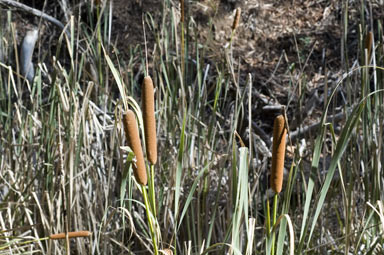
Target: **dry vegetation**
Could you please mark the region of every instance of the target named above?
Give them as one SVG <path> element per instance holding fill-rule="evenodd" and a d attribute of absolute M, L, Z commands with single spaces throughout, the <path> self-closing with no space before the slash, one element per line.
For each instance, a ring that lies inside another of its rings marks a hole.
<path fill-rule="evenodd" d="M 201 1 L 139 0 L 92 1 L 88 0 L 33 1 L 24 3 L 57 19 L 53 20 L 20 6 L 21 1 L 0 0 L 0 171 L 0 254 L 340 254 L 382 254 L 384 250 L 384 180 L 381 163 L 383 158 L 383 128 L 384 51 L 382 22 L 384 6 L 382 1 L 348 0 L 339 1 L 205 0 Z M 31 82 L 22 75 L 23 61 L 19 59 L 23 35 L 37 27 L 39 35 L 33 55 L 35 76 Z M 280 129 L 273 132 L 273 122 L 278 115 Z M 286 143 L 271 136 L 276 133 L 288 138 Z M 272 163 L 278 153 L 280 161 Z"/>

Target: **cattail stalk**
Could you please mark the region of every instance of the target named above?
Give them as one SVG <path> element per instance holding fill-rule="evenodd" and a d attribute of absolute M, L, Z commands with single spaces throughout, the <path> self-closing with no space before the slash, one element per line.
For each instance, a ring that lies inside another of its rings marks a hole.
<path fill-rule="evenodd" d="M 150 76 L 146 76 L 143 81 L 142 87 L 143 107 L 143 115 L 144 123 L 145 137 L 147 157 L 149 161 L 152 165 L 155 165 L 157 161 L 157 150 L 156 129 L 156 125 L 154 107 L 155 109 L 154 98 L 154 89 L 153 82 Z"/>
<path fill-rule="evenodd" d="M 75 232 L 68 232 L 68 237 L 70 238 L 87 237 L 91 236 L 92 234 L 91 232 L 87 231 L 77 231 Z M 66 238 L 66 234 L 64 233 L 60 233 L 56 234 L 53 234 L 49 236 L 50 239 L 55 240 L 60 239 L 64 239 Z"/>
<path fill-rule="evenodd" d="M 128 144 L 131 148 L 135 155 L 136 160 L 133 165 L 134 174 L 136 179 L 139 184 L 143 185 L 147 185 L 147 176 L 142 147 L 141 144 L 136 118 L 134 112 L 129 109 L 123 116 L 123 123 Z"/>
<path fill-rule="evenodd" d="M 285 120 L 283 115 L 278 115 L 274 121 L 273 134 L 272 160 L 272 166 L 270 180 L 270 185 L 272 189 L 276 193 L 280 193 L 282 189 L 283 177 L 284 162 L 285 152 L 286 136 L 287 130 L 285 127 Z"/>
<path fill-rule="evenodd" d="M 180 0 L 181 15 L 180 19 L 181 27 L 181 67 L 182 77 L 185 77 L 185 37 L 184 32 L 185 14 L 185 4 L 184 0 Z"/>

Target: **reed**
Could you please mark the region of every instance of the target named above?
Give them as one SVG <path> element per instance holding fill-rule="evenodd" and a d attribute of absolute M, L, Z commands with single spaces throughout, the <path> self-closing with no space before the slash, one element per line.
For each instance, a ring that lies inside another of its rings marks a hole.
<path fill-rule="evenodd" d="M 135 177 L 138 183 L 142 185 L 147 185 L 147 176 L 142 147 L 139 135 L 136 118 L 134 112 L 129 109 L 123 116 L 123 123 L 127 141 L 129 146 L 130 146 L 135 155 L 136 159 L 134 162 L 133 167 Z"/>
<path fill-rule="evenodd" d="M 184 0 L 180 0 L 180 11 L 181 17 L 180 17 L 181 35 L 181 65 L 182 77 L 186 78 L 185 77 L 185 56 L 186 52 L 185 37 L 185 4 Z"/>
<path fill-rule="evenodd" d="M 142 87 L 143 109 L 143 113 L 145 136 L 146 147 L 147 157 L 149 161 L 152 165 L 155 165 L 157 161 L 157 148 L 156 129 L 156 125 L 154 109 L 155 108 L 154 101 L 154 89 L 153 82 L 150 76 L 146 76 L 143 81 Z"/>
<path fill-rule="evenodd" d="M 70 238 L 87 237 L 91 236 L 93 234 L 89 231 L 78 231 L 74 232 L 68 232 L 68 237 Z M 57 234 L 53 234 L 48 237 L 53 240 L 61 239 L 65 239 L 66 237 L 66 233 L 59 233 Z"/>
<path fill-rule="evenodd" d="M 271 170 L 270 183 L 271 189 L 277 193 L 280 193 L 282 189 L 283 177 L 284 162 L 285 152 L 286 136 L 287 130 L 285 127 L 285 120 L 283 115 L 279 115 L 274 119 L 273 136 L 272 159 L 272 166 Z"/>

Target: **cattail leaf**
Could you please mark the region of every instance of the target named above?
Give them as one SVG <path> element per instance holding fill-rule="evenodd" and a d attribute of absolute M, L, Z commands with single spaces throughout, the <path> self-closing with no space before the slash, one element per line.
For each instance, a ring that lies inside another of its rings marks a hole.
<path fill-rule="evenodd" d="M 242 225 L 243 219 L 248 219 L 248 147 L 241 147 L 239 150 L 239 161 L 238 176 L 236 188 L 237 192 L 236 191 L 235 207 L 233 208 L 232 227 L 232 243 L 231 241 L 232 246 L 241 250 L 241 235 Z M 246 225 L 246 229 L 248 232 L 248 221 L 245 221 Z"/>
<path fill-rule="evenodd" d="M 126 95 L 123 84 L 122 78 L 121 78 L 119 73 L 115 67 L 114 66 L 112 61 L 108 55 L 107 54 L 103 46 L 102 45 L 103 49 L 105 58 L 110 69 L 112 73 L 119 90 L 120 94 L 121 97 L 124 105 L 124 109 L 126 110 L 128 109 L 128 105 L 126 99 L 127 98 Z"/>
<path fill-rule="evenodd" d="M 185 110 L 184 113 L 182 128 L 179 147 L 177 164 L 176 173 L 175 197 L 175 220 L 177 219 L 178 215 L 179 206 L 179 202 L 181 186 L 181 179 L 183 164 L 184 147 L 185 135 L 185 129 L 186 125 L 187 113 Z"/>
<path fill-rule="evenodd" d="M 309 177 L 306 193 L 305 191 L 306 196 L 304 206 L 302 225 L 300 235 L 300 239 L 299 243 L 298 252 L 301 251 L 304 244 L 307 230 L 308 230 L 309 224 L 307 221 L 309 214 L 310 208 L 310 204 L 312 200 L 312 197 L 314 189 L 315 182 L 313 177 L 318 168 L 320 160 L 320 157 L 322 153 L 323 143 L 326 132 L 326 118 L 330 104 L 338 88 L 342 83 L 342 81 L 350 74 L 345 74 L 336 86 L 332 92 L 328 100 L 327 99 L 327 104 L 325 108 L 325 111 L 321 119 L 321 124 L 320 133 L 317 137 L 315 141 L 314 149 L 311 166 L 311 174 Z"/>
<path fill-rule="evenodd" d="M 294 242 L 294 234 L 293 225 L 289 215 L 288 214 L 284 214 L 280 215 L 272 229 L 271 234 L 276 232 L 277 229 L 280 224 L 280 230 L 282 225 L 285 230 L 287 225 L 288 225 L 289 235 L 289 255 L 294 255 L 294 251 L 295 247 Z M 271 254 L 271 250 L 273 242 L 272 243 L 272 238 L 268 238 L 267 241 L 267 246 L 266 248 L 268 253 L 266 254 Z"/>
<path fill-rule="evenodd" d="M 379 90 L 369 94 L 369 95 L 362 100 L 360 102 L 354 109 L 347 121 L 343 129 L 340 137 L 337 143 L 334 155 L 331 161 L 324 183 L 319 196 L 314 216 L 313 218 L 312 225 L 309 236 L 307 242 L 307 247 L 309 244 L 314 231 L 316 224 L 317 220 L 320 214 L 322 208 L 329 188 L 339 161 L 341 158 L 349 142 L 351 136 L 354 129 L 357 125 L 359 123 L 360 117 L 365 107 L 366 100 L 371 96 L 378 92 L 382 92 L 384 90 Z"/>
<path fill-rule="evenodd" d="M 210 163 L 204 167 L 198 174 L 195 178 L 192 186 L 190 190 L 187 198 L 185 203 L 181 215 L 180 213 L 179 224 L 177 227 L 177 231 L 180 228 L 182 221 L 193 198 L 193 195 L 197 187 L 197 185 L 199 181 L 204 174 L 205 172 L 208 168 L 210 164 Z"/>
<path fill-rule="evenodd" d="M 132 150 L 128 147 L 127 151 L 129 151 L 128 155 L 126 160 L 127 164 L 125 164 L 125 166 L 123 170 L 121 183 L 120 188 L 120 205 L 122 208 L 124 204 L 124 200 L 126 193 L 126 186 L 128 179 L 130 181 L 132 164 L 130 163 L 133 159 L 135 155 L 134 154 Z"/>
<path fill-rule="evenodd" d="M 291 202 L 291 199 L 293 191 L 294 184 L 299 167 L 301 163 L 301 159 L 300 158 L 296 164 L 292 163 L 290 170 L 288 179 L 287 186 L 284 193 L 284 198 L 282 210 L 282 214 L 288 214 Z M 286 233 L 287 229 L 286 228 L 287 221 L 284 217 L 280 225 L 277 243 L 276 254 L 277 255 L 282 255 L 285 242 Z"/>

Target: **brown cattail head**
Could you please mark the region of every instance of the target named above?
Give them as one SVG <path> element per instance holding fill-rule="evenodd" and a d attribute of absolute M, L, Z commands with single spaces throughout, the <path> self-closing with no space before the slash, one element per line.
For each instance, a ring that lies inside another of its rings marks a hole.
<path fill-rule="evenodd" d="M 236 10 L 236 11 L 232 27 L 232 30 L 234 30 L 238 27 L 240 20 L 241 13 L 241 9 L 239 6 Z"/>
<path fill-rule="evenodd" d="M 147 157 L 149 161 L 152 165 L 155 165 L 157 161 L 157 151 L 156 128 L 156 123 L 154 110 L 155 106 L 154 101 L 154 89 L 152 80 L 150 76 L 146 76 L 143 81 L 142 86 L 143 110 L 143 116 L 145 133 L 145 137 Z"/>
<path fill-rule="evenodd" d="M 283 115 L 279 115 L 274 119 L 273 136 L 272 159 L 272 166 L 270 179 L 270 183 L 271 189 L 277 193 L 280 193 L 282 189 L 283 178 L 284 164 L 285 151 L 286 137 L 287 130 L 285 127 L 285 119 Z"/>
<path fill-rule="evenodd" d="M 185 16 L 185 11 L 184 0 L 180 0 L 180 4 L 181 12 L 180 22 L 184 22 Z"/>
<path fill-rule="evenodd" d="M 135 155 L 136 160 L 133 165 L 134 174 L 136 179 L 139 184 L 143 185 L 147 185 L 147 175 L 142 148 L 137 124 L 135 115 L 133 111 L 129 110 L 123 115 L 123 123 L 128 144 L 131 148 Z"/>
<path fill-rule="evenodd" d="M 77 231 L 75 232 L 68 232 L 68 237 L 71 238 L 84 237 L 88 237 L 92 235 L 92 233 L 88 231 Z M 59 233 L 57 234 L 53 234 L 49 236 L 49 238 L 54 240 L 57 239 L 64 239 L 66 238 L 65 233 Z"/>
<path fill-rule="evenodd" d="M 372 31 L 369 31 L 366 36 L 365 41 L 365 47 L 367 50 L 368 61 L 370 61 L 372 47 L 373 41 L 373 35 Z"/>

